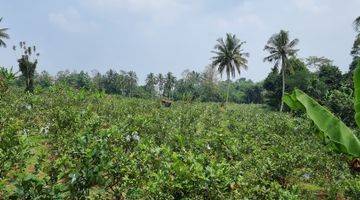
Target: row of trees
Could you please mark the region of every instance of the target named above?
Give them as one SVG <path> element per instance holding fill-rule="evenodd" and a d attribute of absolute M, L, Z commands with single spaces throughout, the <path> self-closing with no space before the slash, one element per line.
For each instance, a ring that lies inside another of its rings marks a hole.
<path fill-rule="evenodd" d="M 187 70 L 183 72 L 180 78 L 175 77 L 171 72 L 164 74 L 159 74 L 149 73 L 146 78 L 145 82 L 142 86 L 138 83 L 138 79 L 136 73 L 132 71 L 127 72 L 122 70 L 118 72 L 112 69 L 103 74 L 93 70 L 92 74 L 82 71 L 78 72 L 62 71 L 58 72 L 56 76 L 51 76 L 48 72 L 44 71 L 40 73 L 35 73 L 34 78 L 34 82 L 39 88 L 45 89 L 55 85 L 66 85 L 78 89 L 83 89 L 97 91 L 103 91 L 109 94 L 114 94 L 128 97 L 145 98 L 167 98 L 172 100 L 176 100 L 212 102 L 222 102 L 228 99 L 232 102 L 241 103 L 262 103 L 262 99 L 258 98 L 261 94 L 261 84 L 253 82 L 244 78 L 234 81 L 220 81 L 218 71 L 209 65 L 203 72 L 199 72 Z M 20 76 L 15 80 L 14 84 L 20 87 L 24 85 L 26 81 L 24 77 Z M 255 96 L 255 90 L 257 93 Z"/>

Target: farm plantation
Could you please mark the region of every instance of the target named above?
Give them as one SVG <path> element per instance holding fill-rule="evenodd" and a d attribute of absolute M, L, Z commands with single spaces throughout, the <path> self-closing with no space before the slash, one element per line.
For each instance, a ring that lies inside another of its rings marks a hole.
<path fill-rule="evenodd" d="M 358 199 L 360 188 L 360 176 L 349 168 L 346 157 L 333 151 L 320 140 L 310 121 L 301 117 L 295 117 L 288 114 L 270 111 L 262 105 L 246 105 L 230 104 L 225 107 L 216 103 L 198 103 L 176 102 L 169 108 L 161 106 L 160 102 L 155 100 L 134 99 L 108 95 L 100 92 L 77 91 L 66 87 L 54 87 L 47 91 L 36 91 L 32 94 L 24 94 L 20 91 L 11 91 L 0 100 L 0 131 L 1 135 L 0 152 L 0 195 L 2 199 L 187 199 L 300 199 L 347 198 Z"/>

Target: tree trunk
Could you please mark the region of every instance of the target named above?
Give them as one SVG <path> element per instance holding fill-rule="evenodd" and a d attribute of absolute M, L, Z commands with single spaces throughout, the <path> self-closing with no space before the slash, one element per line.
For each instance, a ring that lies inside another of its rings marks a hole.
<path fill-rule="evenodd" d="M 30 79 L 28 75 L 26 82 L 26 91 L 29 92 L 30 92 Z"/>
<path fill-rule="evenodd" d="M 282 60 L 282 92 L 281 101 L 280 112 L 284 111 L 283 110 L 284 104 L 283 99 L 285 92 L 285 78 L 286 62 L 286 58 L 283 57 Z"/>
<path fill-rule="evenodd" d="M 29 87 L 30 83 L 30 79 L 29 70 L 29 66 L 26 67 L 26 73 L 27 71 L 26 76 L 26 87 L 25 91 L 28 92 L 30 91 L 30 85 Z"/>
<path fill-rule="evenodd" d="M 34 78 L 32 77 L 30 77 L 29 82 L 29 90 L 32 94 L 34 91 Z"/>
<path fill-rule="evenodd" d="M 228 76 L 227 83 L 228 81 L 227 95 L 226 99 L 226 103 L 228 103 L 229 98 L 230 84 L 230 79 Z"/>

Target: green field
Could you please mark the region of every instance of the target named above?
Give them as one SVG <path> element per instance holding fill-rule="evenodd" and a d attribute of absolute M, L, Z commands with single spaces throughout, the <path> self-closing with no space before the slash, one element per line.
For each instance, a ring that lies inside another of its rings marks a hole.
<path fill-rule="evenodd" d="M 49 92 L 36 92 L 32 95 L 14 91 L 10 92 L 0 100 L 0 199 L 89 199 L 309 199 L 338 198 L 360 199 L 360 176 L 351 172 L 345 156 L 334 152 L 328 148 L 312 128 L 310 121 L 287 114 L 270 111 L 259 105 L 246 105 L 230 104 L 225 107 L 215 103 L 196 103 L 176 102 L 169 108 L 162 107 L 159 101 L 123 98 L 96 93 L 53 87 Z"/>

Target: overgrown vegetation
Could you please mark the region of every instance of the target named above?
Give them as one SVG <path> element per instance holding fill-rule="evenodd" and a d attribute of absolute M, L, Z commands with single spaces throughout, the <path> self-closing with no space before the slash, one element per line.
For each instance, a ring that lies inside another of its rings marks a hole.
<path fill-rule="evenodd" d="M 78 91 L 61 87 L 51 87 L 49 91 L 24 94 L 20 91 L 10 91 L 0 102 L 0 166 L 0 195 L 4 198 L 52 199 L 73 198 L 82 199 L 86 197 L 96 199 L 113 198 L 124 199 L 158 198 L 169 199 L 191 198 L 218 199 L 241 199 L 245 198 L 258 199 L 297 199 L 324 197 L 331 198 L 339 197 L 356 199 L 360 197 L 359 175 L 351 171 L 341 154 L 334 153 L 330 148 L 319 142 L 310 122 L 301 118 L 294 118 L 289 115 L 268 111 L 260 106 L 230 104 L 225 108 L 213 103 L 199 103 L 191 104 L 178 102 L 170 108 L 163 108 L 157 100 L 126 99 L 97 92 Z"/>

